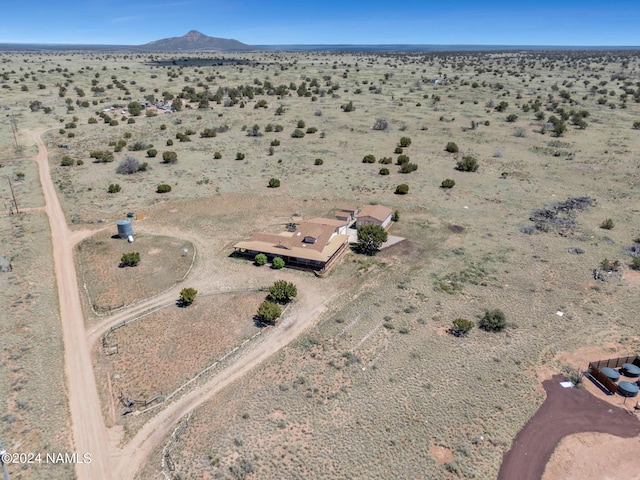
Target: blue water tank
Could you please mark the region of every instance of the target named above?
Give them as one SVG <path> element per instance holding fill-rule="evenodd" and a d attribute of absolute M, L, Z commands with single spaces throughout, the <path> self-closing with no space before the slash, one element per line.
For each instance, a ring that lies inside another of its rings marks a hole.
<path fill-rule="evenodd" d="M 622 374 L 629 377 L 639 377 L 640 375 L 640 367 L 634 364 L 630 363 L 625 363 L 622 365 L 621 372 Z"/>
<path fill-rule="evenodd" d="M 619 380 L 620 375 L 615 369 L 607 367 L 605 367 L 601 369 L 601 373 L 603 374 L 611 380 L 615 382 Z"/>
<path fill-rule="evenodd" d="M 627 381 L 623 381 L 618 384 L 618 391 L 622 396 L 629 397 L 634 397 L 638 395 L 639 387 L 634 383 L 632 383 Z"/>
<path fill-rule="evenodd" d="M 130 220 L 120 220 L 117 222 L 118 236 L 121 238 L 126 239 L 130 236 L 133 236 L 133 233 L 132 224 Z"/>

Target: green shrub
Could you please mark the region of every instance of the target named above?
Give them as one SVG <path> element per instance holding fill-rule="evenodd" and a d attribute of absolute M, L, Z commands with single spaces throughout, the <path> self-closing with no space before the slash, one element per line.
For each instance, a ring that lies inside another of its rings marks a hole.
<path fill-rule="evenodd" d="M 272 267 L 275 269 L 282 269 L 285 265 L 285 261 L 280 257 L 274 257 L 272 261 Z"/>
<path fill-rule="evenodd" d="M 408 137 L 401 137 L 399 144 L 402 147 L 409 147 L 411 144 L 411 139 Z"/>
<path fill-rule="evenodd" d="M 506 117 L 506 121 L 510 123 L 511 123 L 515 122 L 518 118 L 518 115 L 514 114 L 510 114 Z"/>
<path fill-rule="evenodd" d="M 402 173 L 410 173 L 418 169 L 418 165 L 413 163 L 407 162 L 405 162 L 401 164 L 400 171 Z"/>
<path fill-rule="evenodd" d="M 379 159 L 379 163 L 384 164 L 391 164 L 392 162 L 392 158 L 390 157 L 383 157 Z"/>
<path fill-rule="evenodd" d="M 182 289 L 180 293 L 180 306 L 186 307 L 190 305 L 194 302 L 198 292 L 196 289 L 189 287 Z"/>
<path fill-rule="evenodd" d="M 365 155 L 362 161 L 364 163 L 375 163 L 376 161 L 376 159 L 374 155 L 368 154 L 369 155 Z"/>
<path fill-rule="evenodd" d="M 200 133 L 200 137 L 203 138 L 213 138 L 217 136 L 216 130 L 212 128 L 206 128 Z"/>
<path fill-rule="evenodd" d="M 505 315 L 502 311 L 498 309 L 492 310 L 486 310 L 483 316 L 479 322 L 479 327 L 484 330 L 490 332 L 497 332 L 502 330 L 506 325 L 506 319 Z"/>
<path fill-rule="evenodd" d="M 277 280 L 269 289 L 269 298 L 273 301 L 279 303 L 287 303 L 297 296 L 297 289 L 296 285 L 290 282 L 283 280 Z"/>
<path fill-rule="evenodd" d="M 454 187 L 455 185 L 455 181 L 452 179 L 444 179 L 441 184 L 441 188 L 446 189 L 450 189 Z"/>
<path fill-rule="evenodd" d="M 400 214 L 398 210 L 395 210 L 392 215 L 391 221 L 392 220 L 394 222 L 398 222 L 400 218 Z"/>
<path fill-rule="evenodd" d="M 264 300 L 260 305 L 258 309 L 257 313 L 263 323 L 268 324 L 274 324 L 277 319 L 281 316 L 282 310 L 280 306 L 276 303 Z"/>
<path fill-rule="evenodd" d="M 397 194 L 403 195 L 408 194 L 409 190 L 409 186 L 406 184 L 401 184 L 397 186 L 395 192 Z"/>
<path fill-rule="evenodd" d="M 88 119 L 88 124 L 97 124 L 97 119 L 93 117 L 92 117 Z"/>
<path fill-rule="evenodd" d="M 608 230 L 610 230 L 614 228 L 614 223 L 612 219 L 611 218 L 607 218 L 600 226 L 600 228 Z"/>
<path fill-rule="evenodd" d="M 453 320 L 453 325 L 451 329 L 451 333 L 456 336 L 461 337 L 466 336 L 475 326 L 475 322 L 461 318 L 456 318 L 458 319 Z"/>
<path fill-rule="evenodd" d="M 408 163 L 410 159 L 408 156 L 403 154 L 404 155 L 399 155 L 397 158 L 396 164 L 401 166 L 402 164 L 407 163 Z"/>
<path fill-rule="evenodd" d="M 398 147 L 395 148 L 394 153 L 397 154 L 402 154 L 404 150 L 403 149 L 403 148 L 398 146 Z"/>
<path fill-rule="evenodd" d="M 474 157 L 470 156 L 465 156 L 457 162 L 456 167 L 457 170 L 467 172 L 476 172 L 479 166 L 477 161 Z"/>
<path fill-rule="evenodd" d="M 312 134 L 316 133 L 318 129 L 315 127 L 308 127 L 306 131 L 307 134 Z"/>
<path fill-rule="evenodd" d="M 298 120 L 297 123 L 297 128 L 302 129 L 303 127 L 304 129 L 306 125 L 304 120 Z"/>
<path fill-rule="evenodd" d="M 316 158 L 314 162 L 314 165 L 319 166 L 319 165 L 323 165 L 323 159 L 319 158 Z"/>
<path fill-rule="evenodd" d="M 640 120 L 637 120 L 633 122 L 633 129 L 640 130 Z"/>
<path fill-rule="evenodd" d="M 266 264 L 268 259 L 266 255 L 262 253 L 259 253 L 254 257 L 254 261 L 255 265 L 260 266 L 262 266 Z"/>
<path fill-rule="evenodd" d="M 294 138 L 302 138 L 306 135 L 305 134 L 302 130 L 298 129 L 296 129 L 292 132 L 291 137 Z"/>
<path fill-rule="evenodd" d="M 167 184 L 161 184 L 157 186 L 157 188 L 156 192 L 159 193 L 167 193 L 171 191 L 171 186 Z"/>
<path fill-rule="evenodd" d="M 222 157 L 221 153 L 218 151 L 217 150 L 214 154 L 214 159 L 221 159 Z"/>
<path fill-rule="evenodd" d="M 177 162 L 177 153 L 173 151 L 166 151 L 162 153 L 163 162 L 161 163 L 169 164 L 173 164 Z"/>
<path fill-rule="evenodd" d="M 276 139 L 275 139 L 270 142 L 270 146 L 276 147 L 274 146 L 280 146 L 280 140 Z"/>
<path fill-rule="evenodd" d="M 121 262 L 122 266 L 127 266 L 131 267 L 136 266 L 140 263 L 141 260 L 139 252 L 131 252 L 129 253 L 124 253 L 121 258 Z"/>
<path fill-rule="evenodd" d="M 112 194 L 117 193 L 121 191 L 121 186 L 118 184 L 110 184 L 108 188 L 108 193 Z"/>
<path fill-rule="evenodd" d="M 70 156 L 66 155 L 62 157 L 60 164 L 62 166 L 72 166 L 74 163 L 74 161 Z"/>
<path fill-rule="evenodd" d="M 389 169 L 387 168 L 382 168 L 379 170 L 379 174 L 382 175 L 389 175 L 390 173 Z"/>
<path fill-rule="evenodd" d="M 169 146 L 173 146 L 173 144 L 174 144 L 172 139 L 168 139 L 166 142 L 166 145 Z"/>
<path fill-rule="evenodd" d="M 236 155 L 236 160 L 244 160 L 245 158 L 245 154 L 241 152 L 237 152 Z"/>
<path fill-rule="evenodd" d="M 276 188 L 280 187 L 280 180 L 275 178 L 271 178 L 268 183 L 268 187 L 271 188 Z"/>
<path fill-rule="evenodd" d="M 454 142 L 448 142 L 445 147 L 445 151 L 449 152 L 450 153 L 458 153 L 459 151 L 459 149 L 456 143 Z"/>
<path fill-rule="evenodd" d="M 147 152 L 146 151 L 148 157 L 153 158 L 157 156 L 157 150 L 152 148 L 153 149 L 148 149 Z"/>
<path fill-rule="evenodd" d="M 640 257 L 635 257 L 634 259 L 633 257 L 631 264 L 629 265 L 631 269 L 635 270 L 636 271 L 640 271 Z"/>

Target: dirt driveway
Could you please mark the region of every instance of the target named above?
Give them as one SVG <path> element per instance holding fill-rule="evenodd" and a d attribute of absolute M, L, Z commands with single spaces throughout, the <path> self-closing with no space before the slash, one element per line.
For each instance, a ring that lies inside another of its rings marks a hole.
<path fill-rule="evenodd" d="M 630 438 L 640 435 L 640 421 L 634 416 L 625 411 L 597 398 L 584 389 L 574 388 L 562 388 L 559 382 L 565 380 L 562 376 L 557 375 L 543 383 L 547 398 L 538 411 L 518 434 L 509 451 L 505 454 L 498 478 L 500 480 L 540 480 L 547 464 L 558 444 L 564 437 L 575 433 L 588 432 L 606 433 L 619 437 Z"/>

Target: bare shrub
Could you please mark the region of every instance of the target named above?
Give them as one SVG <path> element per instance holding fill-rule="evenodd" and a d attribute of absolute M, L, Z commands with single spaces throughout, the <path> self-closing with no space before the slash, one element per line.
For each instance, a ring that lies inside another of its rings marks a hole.
<path fill-rule="evenodd" d="M 521 127 L 517 127 L 519 128 L 516 128 L 513 135 L 516 137 L 521 138 L 523 138 L 527 136 L 527 132 L 525 128 Z"/>
<path fill-rule="evenodd" d="M 116 170 L 116 174 L 132 174 L 138 172 L 140 169 L 140 165 L 139 161 L 135 158 L 127 155 L 118 166 Z"/>
<path fill-rule="evenodd" d="M 389 125 L 387 121 L 384 119 L 378 118 L 375 122 L 373 126 L 373 130 L 376 130 L 385 131 L 389 129 Z"/>

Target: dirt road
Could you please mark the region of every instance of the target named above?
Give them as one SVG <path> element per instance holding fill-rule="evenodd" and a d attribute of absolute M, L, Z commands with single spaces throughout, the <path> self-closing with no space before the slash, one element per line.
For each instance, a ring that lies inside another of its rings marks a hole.
<path fill-rule="evenodd" d="M 83 232 L 70 232 L 51 178 L 46 147 L 42 140 L 40 130 L 35 136 L 39 151 L 38 155 L 32 159 L 37 162 L 45 201 L 45 210 L 48 215 L 51 231 L 55 273 L 56 277 L 65 351 L 65 369 L 75 451 L 81 456 L 86 453 L 91 454 L 91 464 L 76 464 L 76 473 L 79 480 L 106 479 L 112 478 L 109 464 L 107 436 L 100 406 L 85 329 L 73 257 L 73 245 L 83 237 Z"/>
<path fill-rule="evenodd" d="M 640 421 L 621 408 L 613 407 L 608 403 L 597 398 L 584 389 L 572 388 L 565 389 L 560 386 L 559 382 L 565 379 L 560 376 L 555 376 L 550 380 L 546 380 L 543 384 L 548 397 L 538 411 L 518 434 L 509 451 L 505 454 L 498 478 L 500 480 L 539 480 L 542 476 L 546 466 L 557 445 L 564 436 L 581 432 L 600 432 L 626 438 L 634 437 L 640 434 Z"/>
<path fill-rule="evenodd" d="M 338 294 L 320 296 L 312 286 L 298 286 L 300 300 L 296 302 L 293 312 L 269 335 L 230 365 L 206 382 L 165 407 L 161 407 L 132 440 L 122 447 L 117 446 L 120 436 L 116 430 L 108 432 L 103 418 L 92 365 L 90 351 L 97 338 L 112 325 L 140 314 L 175 298 L 174 289 L 124 310 L 86 331 L 73 256 L 73 245 L 96 232 L 90 231 L 70 231 L 51 178 L 47 152 L 39 131 L 34 134 L 39 150 L 38 156 L 29 159 L 37 162 L 45 199 L 45 210 L 49 218 L 52 235 L 53 252 L 65 348 L 65 367 L 75 451 L 81 453 L 91 453 L 91 464 L 76 464 L 77 479 L 123 480 L 132 479 L 158 443 L 164 439 L 180 419 L 295 339 L 308 328 L 316 323 L 328 304 Z M 278 277 L 289 280 L 287 272 L 280 272 Z"/>

